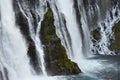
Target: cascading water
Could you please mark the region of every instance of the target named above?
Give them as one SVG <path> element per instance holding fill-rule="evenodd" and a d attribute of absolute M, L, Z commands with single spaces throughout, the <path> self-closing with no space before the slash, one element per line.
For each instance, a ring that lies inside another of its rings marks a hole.
<path fill-rule="evenodd" d="M 27 55 L 28 48 L 27 43 L 24 38 L 16 24 L 16 20 L 15 12 L 12 5 L 12 0 L 0 0 L 0 80 L 46 80 L 50 79 L 51 80 L 66 80 L 65 76 L 63 78 L 56 76 L 58 77 L 53 77 L 47 76 L 47 73 L 45 68 L 45 64 L 43 47 L 42 43 L 40 39 L 40 34 L 41 24 L 44 18 L 44 16 L 47 11 L 47 1 L 48 3 L 52 9 L 54 16 L 55 25 L 57 34 L 60 38 L 67 51 L 68 57 L 73 61 L 77 63 L 82 71 L 88 73 L 86 72 L 93 71 L 98 71 L 94 68 L 102 68 L 103 65 L 100 64 L 99 61 L 92 61 L 86 58 L 90 56 L 90 55 L 97 54 L 108 55 L 115 54 L 114 51 L 109 50 L 110 40 L 115 38 L 112 29 L 115 23 L 117 23 L 120 19 L 119 1 L 114 1 L 113 0 L 114 4 L 112 4 L 112 1 L 108 0 L 104 1 L 100 0 L 75 0 L 77 1 L 71 0 L 67 0 L 63 1 L 59 0 L 38 0 L 38 2 L 32 10 L 29 5 L 29 0 L 16 0 L 18 6 L 22 14 L 26 19 L 28 23 L 29 34 L 35 45 L 36 53 L 38 58 L 39 65 L 42 71 L 43 76 L 42 76 L 38 74 L 34 74 L 34 70 L 30 64 L 30 61 Z M 94 40 L 94 38 L 92 32 L 96 29 L 98 29 L 100 33 L 100 40 Z M 34 11 L 35 15 L 39 15 L 38 16 L 37 22 L 36 20 L 37 25 L 34 24 L 34 14 L 31 12 Z M 109 3 L 106 6 L 105 3 Z M 75 79 L 71 79 L 69 80 L 73 80 Z"/>
<path fill-rule="evenodd" d="M 71 54 L 67 54 L 70 56 L 70 60 L 71 59 L 79 64 L 80 62 L 80 58 L 84 57 L 83 56 L 82 52 L 83 54 L 82 49 L 82 41 L 78 26 L 76 19 L 75 11 L 73 7 L 74 3 L 73 5 L 73 0 L 66 0 L 65 2 L 58 0 L 57 2 L 56 0 L 56 5 L 59 5 L 57 6 L 61 13 L 63 14 L 66 21 L 66 26 L 69 34 L 71 38 L 71 43 L 73 44 L 71 44 L 73 52 L 72 56 L 69 55 Z M 67 3 L 69 4 L 66 4 Z"/>
<path fill-rule="evenodd" d="M 95 28 L 99 28 L 101 30 L 99 30 L 101 38 L 99 39 L 101 40 L 95 41 L 96 43 L 93 42 L 91 45 L 91 52 L 93 50 L 94 55 L 95 54 L 110 55 L 115 55 L 114 51 L 111 51 L 109 48 L 110 44 L 110 40 L 113 39 L 114 39 L 114 34 L 112 30 L 113 27 L 115 23 L 117 23 L 120 19 L 120 13 L 119 15 L 120 11 L 117 3 L 116 5 L 109 10 L 108 9 L 104 15 L 106 15 L 104 17 L 106 18 L 102 19 L 101 19 L 100 15 L 101 17 L 100 6 L 96 5 L 97 8 L 96 7 L 95 12 L 97 9 L 98 12 L 98 16 L 97 14 L 98 18 L 98 19 L 96 23 L 98 23 L 96 25 L 94 24 L 91 26 L 99 26 Z M 91 13 L 95 11 L 91 10 L 91 12 L 89 11 Z M 92 13 L 94 14 L 96 13 Z"/>
<path fill-rule="evenodd" d="M 32 73 L 32 69 L 30 64 L 29 63 L 29 58 L 27 56 L 27 46 L 25 41 L 19 30 L 16 26 L 15 21 L 15 17 L 12 5 L 12 0 L 0 0 L 0 10 L 1 14 L 0 21 L 0 45 L 1 43 L 0 48 L 0 80 L 41 80 L 45 79 L 43 80 L 49 80 L 47 79 L 52 80 L 50 79 L 54 80 L 54 77 L 44 77 L 35 75 Z M 37 24 L 40 25 L 40 24 L 41 23 Z M 39 34 L 37 33 L 36 33 L 37 35 Z M 36 40 L 35 40 L 36 42 L 38 41 Z M 45 73 L 44 74 L 45 76 Z"/>
<path fill-rule="evenodd" d="M 73 56 L 72 51 L 73 53 L 72 48 L 72 46 L 70 36 L 66 26 L 66 21 L 64 15 L 60 13 L 62 12 L 59 11 L 59 7 L 57 7 L 57 4 L 55 0 L 51 0 L 53 1 L 49 1 L 50 5 L 52 8 L 54 15 L 55 21 L 54 25 L 55 23 L 56 31 L 57 35 L 61 38 L 62 43 L 65 47 L 67 51 L 68 54 L 69 52 L 68 58 L 69 56 L 69 58 Z"/>
<path fill-rule="evenodd" d="M 1 40 L 0 44 L 1 42 L 0 49 L 1 47 L 0 54 L 0 75 L 3 77 L 0 77 L 0 80 L 9 80 L 7 79 L 12 80 L 30 80 L 28 76 L 32 75 L 31 74 L 31 68 L 29 64 L 29 60 L 26 54 L 27 50 L 27 46 L 25 45 L 25 41 L 22 37 L 18 28 L 16 28 L 15 21 L 14 12 L 12 6 L 12 2 L 11 0 L 7 1 L 9 0 L 2 0 L 0 1 L 1 15 L 1 32 L 0 34 Z"/>
<path fill-rule="evenodd" d="M 85 38 L 84 39 L 81 37 L 82 35 L 80 31 L 79 25 L 77 19 L 76 20 L 76 15 L 75 11 L 74 4 L 73 0 L 66 0 L 66 2 L 60 1 L 51 1 L 51 6 L 53 10 L 54 14 L 56 29 L 58 30 L 56 30 L 63 43 L 63 44 L 66 48 L 67 49 L 69 58 L 77 63 L 82 71 L 84 71 L 88 68 L 86 66 L 90 64 L 88 64 L 89 62 L 85 60 L 85 57 L 83 53 L 83 44 L 84 40 L 83 42 L 81 41 L 87 38 L 89 39 L 89 35 L 88 33 L 87 35 L 86 31 L 89 33 L 89 32 L 86 25 L 87 25 L 85 21 L 84 23 L 85 19 L 85 16 L 84 16 L 80 19 L 83 20 L 82 24 L 83 22 L 82 28 L 84 31 L 82 32 L 86 33 L 85 35 L 84 33 Z M 85 53 L 86 52 L 89 52 L 89 50 L 87 50 L 88 49 L 90 48 L 88 47 L 86 47 L 86 49 Z M 89 45 L 87 41 L 88 41 L 90 40 L 85 40 L 87 46 L 88 45 Z M 82 10 L 83 12 L 80 12 L 81 15 L 82 13 L 83 15 L 84 11 L 85 10 Z M 79 6 L 81 5 L 81 0 L 79 4 L 78 2 Z M 81 9 L 80 7 L 79 9 Z M 67 3 L 69 4 L 66 4 Z"/>
<path fill-rule="evenodd" d="M 78 12 L 79 12 L 81 16 L 80 20 L 81 19 L 79 23 L 81 23 L 81 27 L 83 32 L 83 36 L 81 37 L 85 37 L 83 39 L 83 52 L 85 55 L 83 56 L 90 57 L 90 52 L 91 54 L 90 49 L 90 42 L 91 44 L 90 37 L 90 33 L 87 20 L 86 13 L 84 7 L 84 5 L 83 0 L 80 1 L 77 1 L 78 5 L 78 10 L 79 8 Z M 77 11 L 76 12 L 77 14 Z"/>
<path fill-rule="evenodd" d="M 78 11 L 75 13 L 74 3 L 76 3 L 72 0 L 60 1 L 61 0 L 55 1 L 56 0 L 52 1 L 51 2 L 51 6 L 54 13 L 55 23 L 57 31 L 58 34 L 61 39 L 63 44 L 66 48 L 67 49 L 69 58 L 78 63 L 79 67 L 83 70 L 81 71 L 87 71 L 88 68 L 85 66 L 89 66 L 89 68 L 94 70 L 93 65 L 90 61 L 85 59 L 85 56 L 90 56 L 93 54 L 101 54 L 105 55 L 105 54 L 109 55 L 110 54 L 114 54 L 114 52 L 109 50 L 108 48 L 109 44 L 109 40 L 111 39 L 113 34 L 112 32 L 112 28 L 115 22 L 119 20 L 119 15 L 115 16 L 116 11 L 119 12 L 119 8 L 117 7 L 111 8 L 111 10 L 110 10 L 113 16 L 113 19 L 110 18 L 110 16 L 109 11 L 103 9 L 104 7 L 102 9 L 100 6 L 100 2 L 102 6 L 104 3 L 104 1 L 102 2 L 96 0 L 94 4 L 91 4 L 92 1 L 86 1 L 89 4 L 86 9 L 85 1 L 84 0 L 75 1 L 77 2 Z M 97 26 L 100 28 L 100 35 L 102 36 L 100 42 L 96 42 L 98 43 L 96 44 L 93 42 L 92 41 L 93 39 L 90 34 L 96 25 Z M 78 13 L 82 16 L 79 18 L 80 22 L 76 20 L 78 20 L 76 17 L 76 13 Z M 100 65 L 97 61 L 91 62 L 97 65 L 94 66 L 100 66 Z M 103 27 L 102 23 L 105 23 L 106 28 L 107 26 L 106 30 L 103 30 L 104 27 Z M 92 22 L 94 16 L 96 16 L 96 21 Z M 109 2 L 110 7 L 111 5 L 109 1 L 105 1 L 106 3 Z M 104 15 L 104 17 L 102 16 L 103 18 L 99 17 L 102 15 Z M 79 27 L 80 25 L 81 29 L 80 31 Z M 104 9 L 108 9 L 107 5 L 106 8 Z M 104 10 L 104 12 L 100 12 L 103 10 Z M 106 14 L 106 18 L 105 16 Z M 85 11 L 86 10 L 88 11 Z M 95 22 L 97 23 L 94 23 Z M 98 51 L 95 51 L 96 50 Z"/>
<path fill-rule="evenodd" d="M 41 23 L 41 22 L 43 19 L 44 15 L 46 11 L 46 8 L 44 11 L 44 6 L 46 6 L 46 1 L 39 0 L 41 1 L 39 1 L 41 5 L 42 6 L 38 8 L 41 10 L 36 9 L 36 11 L 39 15 L 40 17 L 40 21 L 36 24 L 38 25 L 34 27 L 37 27 L 35 31 L 33 26 L 35 25 L 31 23 L 33 23 L 32 13 L 31 15 L 29 8 L 27 8 L 27 11 L 29 12 L 24 12 L 24 10 L 23 10 L 21 5 L 20 4 L 19 2 L 18 4 L 21 11 L 28 21 L 29 27 L 29 29 L 30 35 L 35 44 L 36 48 L 37 55 L 39 56 L 39 64 L 41 67 L 42 71 L 44 75 L 48 75 L 47 74 L 45 70 L 45 66 L 44 63 L 45 65 L 44 58 L 44 52 L 43 51 L 41 42 L 39 38 L 39 34 Z M 23 8 L 27 7 L 26 5 L 23 5 Z"/>

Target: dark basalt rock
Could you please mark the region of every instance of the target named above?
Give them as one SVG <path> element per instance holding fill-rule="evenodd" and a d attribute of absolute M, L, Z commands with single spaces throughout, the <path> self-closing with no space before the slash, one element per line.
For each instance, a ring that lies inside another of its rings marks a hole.
<path fill-rule="evenodd" d="M 101 39 L 100 30 L 98 27 L 97 29 L 93 30 L 92 33 L 94 39 L 98 41 Z"/>
<path fill-rule="evenodd" d="M 48 4 L 48 10 L 44 17 L 44 20 L 42 21 L 40 35 L 41 40 L 44 46 L 45 57 L 46 67 L 46 71 L 51 75 L 66 75 L 73 74 L 77 74 L 81 72 L 79 68 L 76 63 L 73 62 L 69 59 L 68 59 L 66 51 L 64 47 L 62 46 L 61 41 L 56 34 L 56 32 L 54 24 L 54 20 L 52 11 L 49 6 Z"/>

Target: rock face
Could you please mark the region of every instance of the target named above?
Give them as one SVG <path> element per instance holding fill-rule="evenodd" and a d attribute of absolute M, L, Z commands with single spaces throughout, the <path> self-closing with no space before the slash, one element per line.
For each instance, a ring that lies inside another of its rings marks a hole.
<path fill-rule="evenodd" d="M 52 75 L 61 75 L 78 74 L 80 72 L 81 72 L 79 68 L 76 63 L 73 62 L 69 59 L 68 59 L 65 48 L 61 45 L 61 41 L 57 36 L 55 30 L 53 15 L 52 11 L 49 6 L 48 4 L 49 9 L 48 7 L 48 9 L 47 13 L 46 13 L 43 21 L 41 25 L 42 25 L 41 28 L 40 35 L 41 41 L 44 46 L 45 57 L 46 67 L 47 72 Z M 14 4 L 14 8 L 15 12 L 16 20 L 17 25 L 19 25 L 20 30 L 24 36 L 28 45 L 28 53 L 27 53 L 30 59 L 30 63 L 37 74 L 41 74 L 41 69 L 39 65 L 39 64 L 38 60 L 39 61 L 38 57 L 36 53 L 36 49 L 34 41 L 32 40 L 30 36 L 28 20 L 26 18 L 22 13 L 19 8 L 16 0 L 15 1 L 13 4 Z M 33 23 L 32 21 L 32 23 L 35 30 L 36 30 L 36 27 L 39 20 L 39 16 L 40 17 L 36 12 L 34 8 L 35 8 L 35 5 L 39 5 L 37 3 L 38 0 L 26 0 L 26 4 L 28 7 L 28 11 L 30 12 L 26 12 L 26 14 L 30 13 L 32 16 Z M 23 5 L 24 1 L 25 0 L 20 0 L 21 7 Z M 23 9 L 25 12 L 26 10 L 24 10 L 24 7 L 23 8 Z"/>
<path fill-rule="evenodd" d="M 97 29 L 93 30 L 92 33 L 94 39 L 98 41 L 101 39 L 100 31 L 98 27 Z"/>
<path fill-rule="evenodd" d="M 120 20 L 117 24 L 116 23 L 114 27 L 113 25 L 113 29 L 112 29 L 114 33 L 114 39 L 111 43 L 110 48 L 112 50 L 116 52 L 114 53 L 120 54 Z"/>
<path fill-rule="evenodd" d="M 45 58 L 46 64 L 46 68 L 47 72 L 51 75 L 66 75 L 73 74 L 77 74 L 81 72 L 79 68 L 76 63 L 73 62 L 69 59 L 68 59 L 65 48 L 61 45 L 61 41 L 56 34 L 54 23 L 54 20 L 52 11 L 49 6 L 48 4 L 48 9 L 47 14 L 46 12 L 43 22 L 42 20 L 40 35 L 41 40 L 44 46 Z"/>

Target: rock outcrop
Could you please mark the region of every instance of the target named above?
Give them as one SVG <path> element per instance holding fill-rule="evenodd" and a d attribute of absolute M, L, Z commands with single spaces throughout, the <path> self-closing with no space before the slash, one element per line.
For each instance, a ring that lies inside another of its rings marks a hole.
<path fill-rule="evenodd" d="M 49 74 L 54 75 L 66 75 L 73 74 L 77 74 L 81 72 L 79 68 L 76 63 L 72 62 L 69 58 L 68 60 L 67 54 L 65 49 L 61 43 L 61 41 L 56 34 L 56 32 L 54 24 L 54 19 L 52 11 L 49 6 L 48 4 L 48 10 L 46 14 L 45 15 L 44 19 L 42 23 L 40 34 L 40 37 L 42 42 L 44 46 L 45 57 L 46 65 L 46 69 Z"/>
<path fill-rule="evenodd" d="M 120 55 L 120 20 L 119 22 L 115 24 L 116 25 L 112 27 L 114 28 L 112 29 L 114 33 L 114 40 L 111 41 L 110 49 L 114 51 L 115 51 L 115 53 Z"/>
<path fill-rule="evenodd" d="M 48 4 L 48 8 L 49 7 L 47 12 L 44 17 L 44 21 L 43 19 L 41 26 L 40 37 L 41 41 L 44 46 L 45 59 L 46 65 L 46 71 L 51 75 L 60 75 L 79 74 L 77 73 L 81 72 L 79 68 L 76 63 L 73 62 L 69 59 L 68 59 L 66 51 L 64 47 L 62 46 L 61 41 L 56 34 L 56 32 L 54 24 L 54 20 L 52 11 L 49 6 Z M 28 20 L 26 18 L 22 13 L 20 10 L 19 6 L 18 8 L 18 3 L 16 2 L 14 2 L 14 6 L 16 19 L 16 22 L 20 29 L 20 30 L 24 36 L 28 45 L 28 53 L 27 53 L 30 59 L 30 63 L 34 69 L 37 74 L 39 74 L 41 73 L 41 69 L 39 65 L 38 57 L 36 53 L 36 49 L 34 41 L 32 40 L 30 35 L 29 28 Z M 38 16 L 39 16 L 36 12 L 35 10 L 34 12 L 35 5 L 39 5 L 37 4 L 37 0 L 34 1 L 30 0 L 31 1 L 27 0 L 26 1 L 26 3 L 24 3 L 28 6 L 28 10 L 29 12 L 26 12 L 27 15 L 30 12 L 31 16 L 32 14 L 33 23 L 32 21 L 33 26 L 33 30 L 34 28 L 36 31 L 36 26 L 39 20 Z M 21 5 L 22 4 L 22 0 L 20 0 Z"/>
<path fill-rule="evenodd" d="M 56 30 L 55 29 L 53 15 L 52 11 L 49 6 L 48 4 L 48 8 L 49 7 L 47 12 L 44 17 L 44 21 L 43 19 L 41 26 L 42 25 L 41 27 L 40 36 L 41 41 L 44 46 L 45 59 L 46 65 L 46 70 L 49 74 L 54 75 L 61 75 L 78 74 L 80 72 L 81 72 L 79 68 L 76 63 L 73 62 L 69 59 L 68 59 L 66 51 L 64 47 L 62 46 L 61 41 L 56 34 Z M 30 63 L 37 74 L 41 74 L 41 69 L 39 65 L 39 60 L 38 58 L 34 41 L 32 40 L 30 35 L 29 28 L 28 20 L 27 19 L 20 10 L 20 8 L 18 6 L 17 2 L 14 2 L 14 6 L 16 19 L 16 22 L 25 38 L 28 45 L 28 53 L 27 53 L 30 59 Z M 31 17 L 32 19 L 33 27 L 36 31 L 37 22 L 38 24 L 39 18 L 40 16 L 38 15 L 34 9 L 36 4 L 37 4 L 37 0 L 33 1 L 31 0 L 27 0 L 26 3 L 27 7 L 28 5 L 28 10 L 29 12 L 25 12 L 27 15 L 29 13 L 33 16 Z M 22 7 L 23 1 L 23 0 L 20 0 L 21 5 Z M 23 10 L 24 10 L 25 11 L 24 8 L 23 6 Z"/>

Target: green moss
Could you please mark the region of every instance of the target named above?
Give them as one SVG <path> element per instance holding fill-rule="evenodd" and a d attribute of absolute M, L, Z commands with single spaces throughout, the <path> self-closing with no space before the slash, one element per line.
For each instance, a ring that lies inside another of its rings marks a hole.
<path fill-rule="evenodd" d="M 116 24 L 115 25 L 112 30 L 113 30 L 115 38 L 115 40 L 113 40 L 110 46 L 111 51 L 112 50 L 116 50 L 114 51 L 116 52 L 120 51 L 120 21 Z"/>
<path fill-rule="evenodd" d="M 41 40 L 45 47 L 44 48 L 45 56 L 46 66 L 47 72 L 51 74 L 52 75 L 62 75 L 67 74 L 65 75 L 70 74 L 76 74 L 80 72 L 80 70 L 76 63 L 73 62 L 68 59 L 66 51 L 64 47 L 62 46 L 61 41 L 56 34 L 55 26 L 54 25 L 54 19 L 52 11 L 49 6 L 49 5 L 47 6 L 49 7 L 44 17 L 44 19 L 41 25 L 42 25 L 41 28 L 40 34 L 41 34 L 40 36 Z"/>
<path fill-rule="evenodd" d="M 69 73 L 73 73 L 74 69 L 76 67 L 76 64 L 73 62 L 70 61 L 70 60 L 64 60 L 62 61 L 61 59 L 60 63 L 61 63 L 61 66 L 65 66 L 67 70 L 68 69 Z M 62 63 L 61 62 L 62 62 Z M 64 64 L 63 63 L 64 63 Z"/>
<path fill-rule="evenodd" d="M 56 75 L 60 75 L 62 73 L 64 75 L 71 74 L 75 73 L 73 74 L 78 74 L 80 71 L 80 69 L 78 69 L 77 64 L 73 62 L 68 59 L 62 59 L 57 61 L 56 61 L 49 64 L 49 69 L 51 69 Z M 54 75 L 54 74 L 53 73 L 53 75 Z"/>
<path fill-rule="evenodd" d="M 47 41 L 51 41 L 51 36 L 47 35 L 49 36 L 46 36 L 45 38 Z"/>
<path fill-rule="evenodd" d="M 48 10 L 48 11 L 45 16 L 47 19 L 47 20 L 51 21 L 53 18 L 53 13 L 52 15 L 51 10 Z"/>
<path fill-rule="evenodd" d="M 93 32 L 93 38 L 98 41 L 98 39 L 99 41 L 101 37 L 99 29 L 95 29 Z"/>

